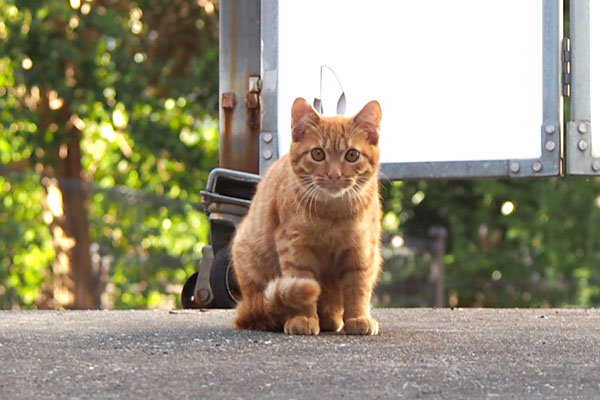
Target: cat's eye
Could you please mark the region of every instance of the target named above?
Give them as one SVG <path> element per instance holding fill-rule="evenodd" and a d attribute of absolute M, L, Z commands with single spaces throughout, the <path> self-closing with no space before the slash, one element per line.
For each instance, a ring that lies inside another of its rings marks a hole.
<path fill-rule="evenodd" d="M 352 149 L 348 151 L 345 156 L 345 160 L 352 163 L 352 162 L 356 162 L 359 158 L 360 157 L 360 153 L 356 150 L 354 149 Z"/>
<path fill-rule="evenodd" d="M 314 160 L 319 162 L 324 160 L 325 158 L 325 154 L 322 148 L 315 148 L 311 150 L 311 155 Z"/>

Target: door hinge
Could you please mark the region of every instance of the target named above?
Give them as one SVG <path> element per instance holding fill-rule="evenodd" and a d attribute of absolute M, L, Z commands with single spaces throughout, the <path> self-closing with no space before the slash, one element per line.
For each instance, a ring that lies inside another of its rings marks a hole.
<path fill-rule="evenodd" d="M 249 78 L 248 92 L 246 96 L 246 105 L 248 112 L 248 127 L 253 131 L 259 129 L 260 125 L 260 94 L 262 87 L 262 82 L 260 76 L 256 75 L 250 75 Z"/>
<path fill-rule="evenodd" d="M 562 41 L 562 95 L 568 98 L 571 94 L 571 44 L 569 38 L 564 38 Z"/>

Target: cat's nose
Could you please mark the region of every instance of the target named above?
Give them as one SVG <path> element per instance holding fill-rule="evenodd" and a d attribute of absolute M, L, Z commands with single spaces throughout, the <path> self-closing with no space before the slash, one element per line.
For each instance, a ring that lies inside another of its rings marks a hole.
<path fill-rule="evenodd" d="M 328 177 L 332 180 L 338 180 L 341 176 L 341 170 L 338 168 L 330 168 L 328 173 Z"/>

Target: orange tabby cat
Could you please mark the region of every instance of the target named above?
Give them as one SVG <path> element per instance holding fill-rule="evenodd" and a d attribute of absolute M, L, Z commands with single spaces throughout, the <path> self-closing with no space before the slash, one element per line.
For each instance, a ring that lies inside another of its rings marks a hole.
<path fill-rule="evenodd" d="M 373 335 L 378 333 L 378 322 L 369 314 L 372 291 L 380 272 L 382 260 L 380 253 L 381 209 L 378 188 L 379 149 L 378 145 L 381 110 L 377 102 L 371 101 L 354 117 L 323 117 L 303 99 L 297 98 L 292 107 L 292 142 L 289 154 L 281 158 L 268 170 L 259 184 L 248 213 L 238 228 L 232 243 L 232 260 L 243 297 L 237 308 L 235 326 L 240 329 L 281 330 L 288 334 L 318 335 L 320 331 L 344 331 L 348 334 Z"/>

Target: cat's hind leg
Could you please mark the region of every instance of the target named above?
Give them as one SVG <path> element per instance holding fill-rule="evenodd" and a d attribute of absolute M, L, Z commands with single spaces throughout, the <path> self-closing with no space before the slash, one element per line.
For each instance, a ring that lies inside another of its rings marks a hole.
<path fill-rule="evenodd" d="M 236 316 L 234 322 L 234 326 L 238 329 L 254 330 L 273 331 L 281 330 L 283 324 L 279 322 L 265 311 L 264 302 L 264 296 L 262 292 L 254 293 L 246 293 L 245 295 L 237 306 L 236 311 Z"/>
<path fill-rule="evenodd" d="M 253 330 L 282 331 L 288 334 L 318 335 L 320 331 L 317 313 L 317 300 L 321 291 L 320 285 L 316 280 L 308 278 L 286 277 L 280 277 L 271 281 L 263 291 L 251 291 L 247 288 L 243 292 L 243 297 L 237 307 L 237 312 L 234 324 L 236 328 Z"/>

